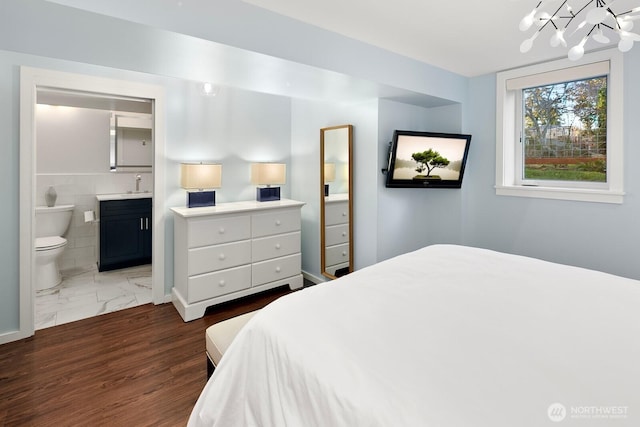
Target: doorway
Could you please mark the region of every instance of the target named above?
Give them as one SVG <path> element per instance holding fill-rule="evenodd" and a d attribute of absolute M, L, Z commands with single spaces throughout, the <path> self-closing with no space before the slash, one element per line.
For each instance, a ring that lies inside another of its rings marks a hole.
<path fill-rule="evenodd" d="M 153 188 L 152 221 L 152 269 L 151 273 L 152 303 L 157 304 L 166 302 L 164 283 L 164 137 L 164 89 L 159 86 L 120 80 L 25 67 L 21 67 L 20 100 L 20 190 L 21 195 L 20 204 L 20 337 L 26 337 L 34 334 L 35 328 L 35 249 L 34 244 L 35 234 L 36 178 L 36 110 L 38 90 L 54 90 L 73 93 L 79 93 L 92 99 L 113 100 L 125 98 L 136 98 L 149 100 L 153 106 L 153 119 L 154 139 L 152 171 Z"/>

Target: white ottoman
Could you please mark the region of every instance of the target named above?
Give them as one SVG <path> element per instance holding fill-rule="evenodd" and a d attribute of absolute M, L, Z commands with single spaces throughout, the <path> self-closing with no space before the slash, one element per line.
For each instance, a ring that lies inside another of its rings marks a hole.
<path fill-rule="evenodd" d="M 241 328 L 254 316 L 257 311 L 253 311 L 226 320 L 215 324 L 207 328 L 205 333 L 206 339 L 207 371 L 207 379 L 211 376 L 216 367 L 219 363 L 223 355 Z"/>

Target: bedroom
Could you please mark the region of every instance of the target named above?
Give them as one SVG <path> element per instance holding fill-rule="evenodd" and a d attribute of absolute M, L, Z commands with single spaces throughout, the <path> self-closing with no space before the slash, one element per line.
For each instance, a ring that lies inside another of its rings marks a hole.
<path fill-rule="evenodd" d="M 386 84 L 453 101 L 450 106 L 427 108 L 392 100 L 381 100 L 359 104 L 358 108 L 329 106 L 298 100 L 291 101 L 291 112 L 279 118 L 291 122 L 291 139 L 317 141 L 318 129 L 328 124 L 353 123 L 356 130 L 356 252 L 356 268 L 362 267 L 427 244 L 449 242 L 492 248 L 605 271 L 639 279 L 640 269 L 636 260 L 639 232 L 635 224 L 640 202 L 635 196 L 640 174 L 634 166 L 639 148 L 634 142 L 640 126 L 634 118 L 640 110 L 638 97 L 626 96 L 624 109 L 625 161 L 625 203 L 616 205 L 500 197 L 495 195 L 495 73 L 489 73 L 469 78 L 392 55 L 389 62 L 402 59 L 407 71 L 403 79 L 387 77 L 389 69 L 374 65 L 370 71 L 363 69 L 365 62 L 332 64 L 359 75 L 374 73 Z M 10 198 L 12 209 L 3 213 L 2 235 L 12 237 L 2 241 L 2 269 L 4 273 L 0 302 L 0 331 L 11 334 L 19 329 L 19 277 L 18 244 L 19 204 L 17 66 L 22 65 L 90 73 L 101 67 L 147 73 L 186 77 L 192 73 L 172 56 L 160 65 L 147 55 L 139 55 L 135 44 L 113 48 L 107 36 L 95 38 L 93 46 L 87 46 L 66 36 L 56 22 L 68 21 L 70 33 L 84 27 L 73 20 L 79 17 L 96 26 L 105 26 L 105 18 L 57 7 L 42 1 L 5 1 L 2 6 L 9 13 L 2 13 L 3 93 L 12 94 L 12 102 L 3 102 L 2 126 L 6 153 L 1 159 L 3 172 L 3 193 Z M 383 165 L 384 151 L 394 129 L 406 127 L 429 128 L 436 125 L 447 131 L 468 131 L 474 135 L 465 184 L 462 190 L 414 197 L 413 190 L 385 191 L 380 169 Z M 636 77 L 640 70 L 640 53 L 635 49 L 625 55 L 625 93 L 634 94 L 640 90 Z M 291 146 L 291 168 L 304 168 L 307 163 L 315 164 L 314 154 L 301 146 Z M 167 207 L 183 204 L 183 195 L 179 189 L 177 174 L 172 180 L 167 166 Z M 168 35 L 148 28 L 118 23 L 120 31 L 142 31 L 148 37 Z M 319 245 L 311 236 L 303 249 L 315 260 Z M 303 189 L 294 190 L 293 185 L 305 186 L 304 179 L 290 182 L 289 197 L 302 198 Z M 168 151 L 177 151 L 185 141 L 172 141 L 167 138 Z M 164 271 L 165 278 L 172 277 L 172 266 L 167 262 Z M 165 294 L 171 287 L 170 279 L 165 279 Z M 166 255 L 173 250 L 167 236 Z M 60 16 L 48 23 L 47 16 Z M 327 51 L 337 46 L 328 42 Z M 420 224 L 421 233 L 412 232 Z M 373 54 L 391 54 L 365 50 Z M 425 214 L 430 221 L 424 226 Z M 312 198 L 309 207 L 318 202 Z"/>

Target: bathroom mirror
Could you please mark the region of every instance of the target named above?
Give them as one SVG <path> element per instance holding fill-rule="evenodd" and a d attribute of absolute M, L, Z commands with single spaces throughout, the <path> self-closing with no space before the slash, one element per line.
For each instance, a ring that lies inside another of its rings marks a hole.
<path fill-rule="evenodd" d="M 333 279 L 349 273 L 353 271 L 353 217 L 352 202 L 353 198 L 352 169 L 353 160 L 352 149 L 353 125 L 342 125 L 332 127 L 322 128 L 320 134 L 320 179 L 321 257 L 321 271 L 324 276 Z"/>
<path fill-rule="evenodd" d="M 131 171 L 133 168 L 136 171 L 144 171 L 151 170 L 153 152 L 152 145 L 153 138 L 152 127 L 152 119 L 151 114 L 119 113 L 112 113 L 111 117 L 110 136 L 110 167 L 111 171 Z"/>

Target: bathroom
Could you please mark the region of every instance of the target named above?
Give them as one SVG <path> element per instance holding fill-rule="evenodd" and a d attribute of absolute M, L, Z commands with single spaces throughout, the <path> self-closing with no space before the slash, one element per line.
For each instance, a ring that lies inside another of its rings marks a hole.
<path fill-rule="evenodd" d="M 55 198 L 55 207 L 73 205 L 72 212 L 67 231 L 63 234 L 66 244 L 57 259 L 56 269 L 62 281 L 57 285 L 55 279 L 42 280 L 42 287 L 36 283 L 35 316 L 35 329 L 41 329 L 117 310 L 151 302 L 151 264 L 98 272 L 99 250 L 99 224 L 97 195 L 131 193 L 143 197 L 152 197 L 152 174 L 151 102 L 138 99 L 118 99 L 42 90 L 38 94 L 38 103 L 36 111 L 36 174 L 35 185 L 36 205 L 40 207 L 50 205 Z M 146 121 L 149 125 L 139 125 L 140 129 L 117 127 L 118 120 L 122 123 L 128 120 Z M 135 148 L 129 149 L 121 144 L 130 139 L 136 139 Z M 36 278 L 41 264 L 38 257 L 39 247 L 36 243 Z M 36 231 L 39 223 L 43 209 L 36 207 Z M 128 157 L 124 159 L 123 153 L 133 154 Z"/>

